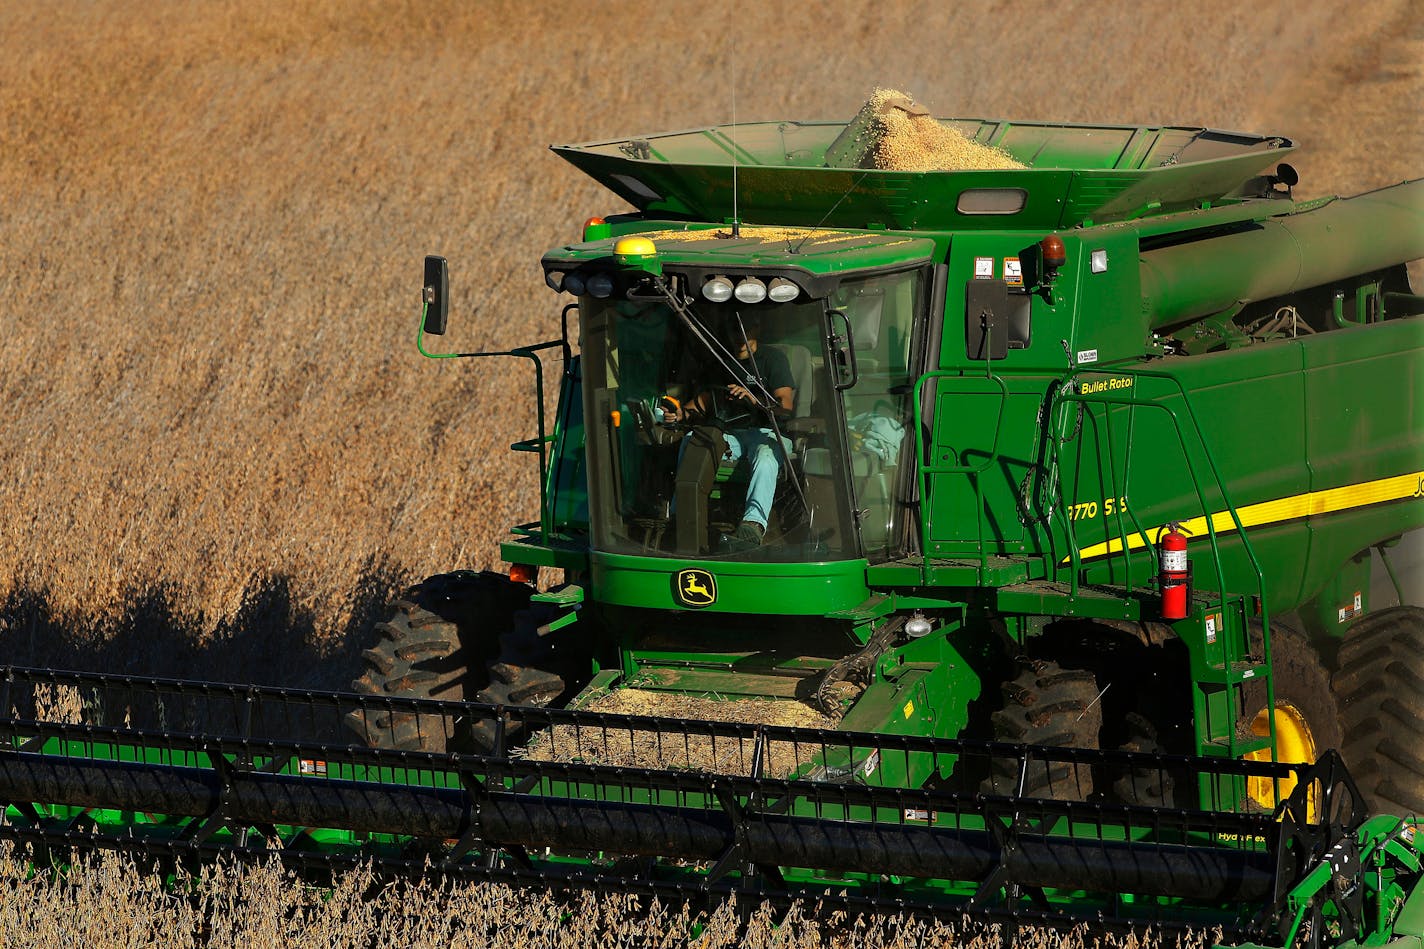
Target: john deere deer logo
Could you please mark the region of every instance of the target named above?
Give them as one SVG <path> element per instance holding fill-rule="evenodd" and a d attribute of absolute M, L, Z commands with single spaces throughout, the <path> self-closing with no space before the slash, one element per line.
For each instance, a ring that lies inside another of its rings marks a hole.
<path fill-rule="evenodd" d="M 696 608 L 706 607 L 715 602 L 717 594 L 715 580 L 711 573 L 703 569 L 690 568 L 679 571 L 675 578 L 675 592 L 678 601 L 685 606 Z"/>

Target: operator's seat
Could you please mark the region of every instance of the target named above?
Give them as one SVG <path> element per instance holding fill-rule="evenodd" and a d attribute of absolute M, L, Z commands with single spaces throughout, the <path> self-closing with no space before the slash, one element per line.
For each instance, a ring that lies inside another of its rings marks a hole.
<path fill-rule="evenodd" d="M 815 377 L 813 359 L 808 348 L 799 344 L 767 343 L 764 348 L 781 352 L 786 356 L 793 383 L 794 393 L 792 419 L 810 417 L 815 395 L 814 391 Z M 722 485 L 733 484 L 744 491 L 749 473 L 745 464 L 734 466 L 719 460 L 710 496 L 714 498 L 722 498 Z M 804 447 L 802 441 L 793 437 L 789 439 L 793 445 L 784 464 L 780 468 L 778 480 L 784 483 L 790 473 L 787 463 L 795 464 Z"/>
<path fill-rule="evenodd" d="M 792 416 L 798 418 L 808 417 L 811 413 L 812 404 L 814 400 L 814 370 L 811 352 L 804 346 L 794 344 L 777 343 L 767 344 L 767 348 L 777 350 L 786 356 L 792 376 L 795 395 Z"/>

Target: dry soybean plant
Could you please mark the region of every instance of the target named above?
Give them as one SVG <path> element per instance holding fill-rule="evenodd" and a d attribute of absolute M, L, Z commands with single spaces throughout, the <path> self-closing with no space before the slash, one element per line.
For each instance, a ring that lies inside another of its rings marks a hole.
<path fill-rule="evenodd" d="M 32 872 L 10 844 L 0 844 L 0 875 L 8 885 L 0 905 L 0 947 L 23 946 L 29 949 L 130 949 L 158 945 L 180 949 L 220 947 L 343 949 L 397 945 L 411 949 L 584 949 L 589 946 L 635 949 L 910 949 L 917 947 L 1001 949 L 1007 936 L 1000 927 L 902 914 L 858 914 L 834 906 L 798 902 L 787 909 L 727 900 L 705 909 L 627 893 L 581 891 L 573 894 L 435 879 L 380 879 L 369 868 L 346 872 L 327 888 L 308 886 L 274 863 L 247 865 L 219 861 L 192 877 L 169 878 L 143 868 L 127 855 L 105 852 L 75 858 L 67 870 Z M 1013 933 L 1012 944 L 1019 949 L 1148 949 L 1161 943 L 1150 934 L 1111 940 L 1082 926 L 1069 930 L 1027 929 Z M 1208 933 L 1178 942 L 1184 949 L 1201 949 L 1210 944 Z"/>

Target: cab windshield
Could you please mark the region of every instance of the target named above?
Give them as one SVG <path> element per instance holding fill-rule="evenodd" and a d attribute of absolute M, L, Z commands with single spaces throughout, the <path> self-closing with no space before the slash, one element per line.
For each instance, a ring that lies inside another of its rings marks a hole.
<path fill-rule="evenodd" d="M 904 543 L 904 503 L 913 477 L 910 392 L 915 319 L 925 292 L 921 270 L 845 282 L 829 299 L 777 304 L 710 303 L 704 300 L 581 300 L 583 367 L 592 523 L 596 549 L 613 553 L 751 561 L 821 561 L 866 556 L 878 561 L 894 555 Z"/>

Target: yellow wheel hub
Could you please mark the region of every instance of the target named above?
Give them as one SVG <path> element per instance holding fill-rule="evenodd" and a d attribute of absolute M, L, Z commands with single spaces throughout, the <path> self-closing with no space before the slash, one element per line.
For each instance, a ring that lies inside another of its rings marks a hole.
<path fill-rule="evenodd" d="M 1252 735 L 1269 738 L 1272 718 L 1274 719 L 1277 752 L 1276 760 L 1283 763 L 1315 763 L 1319 749 L 1304 714 L 1299 709 L 1287 702 L 1277 701 L 1273 716 L 1268 709 L 1262 708 L 1251 722 Z M 1273 809 L 1279 800 L 1284 800 L 1294 791 L 1297 783 L 1294 778 L 1247 778 L 1247 792 L 1253 802 L 1265 809 Z M 1319 790 L 1312 787 L 1307 800 L 1307 820 L 1314 821 L 1319 819 Z M 1273 759 L 1268 748 L 1245 755 L 1247 760 L 1268 761 Z"/>

